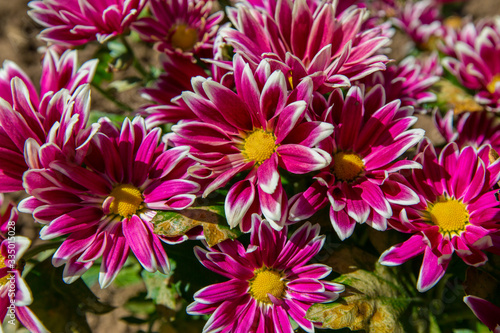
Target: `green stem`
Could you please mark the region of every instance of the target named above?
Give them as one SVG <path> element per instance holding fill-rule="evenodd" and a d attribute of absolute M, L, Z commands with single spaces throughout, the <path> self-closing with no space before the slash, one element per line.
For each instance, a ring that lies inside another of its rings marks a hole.
<path fill-rule="evenodd" d="M 125 36 L 121 35 L 123 36 L 120 37 L 123 44 L 126 48 L 129 54 L 131 54 L 134 60 L 133 61 L 133 65 L 136 70 L 142 75 L 145 80 L 145 81 L 149 81 L 150 75 L 148 72 L 142 65 L 136 56 L 132 48 L 128 42 Z"/>
<path fill-rule="evenodd" d="M 96 83 L 91 83 L 92 87 L 93 87 L 101 93 L 104 97 L 112 102 L 121 109 L 130 112 L 134 111 L 133 110 L 131 107 L 117 100 L 107 91 L 98 85 L 94 84 Z"/>
<path fill-rule="evenodd" d="M 63 242 L 62 241 L 59 241 L 55 242 L 47 242 L 31 248 L 23 255 L 23 259 L 28 260 L 40 253 L 47 250 L 50 250 L 58 248 Z"/>

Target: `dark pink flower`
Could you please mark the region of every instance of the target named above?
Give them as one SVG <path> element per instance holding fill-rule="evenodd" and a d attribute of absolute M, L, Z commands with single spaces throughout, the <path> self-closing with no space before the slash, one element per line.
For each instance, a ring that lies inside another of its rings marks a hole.
<path fill-rule="evenodd" d="M 293 333 L 289 317 L 307 332 L 314 332 L 314 324 L 305 318 L 306 312 L 312 304 L 330 302 L 337 299 L 344 286 L 334 283 L 320 280 L 328 276 L 332 270 L 328 266 L 320 264 L 305 265 L 315 255 L 319 252 L 324 243 L 324 236 L 319 236 L 319 225 L 312 226 L 308 221 L 291 235 L 287 240 L 287 227 L 280 231 L 273 230 L 267 221 L 261 221 L 257 215 L 253 215 L 253 224 L 251 242 L 247 249 L 238 241 L 225 241 L 207 250 L 196 246 L 195 254 L 205 267 L 229 279 L 228 281 L 208 286 L 198 291 L 194 297 L 195 301 L 187 307 L 187 313 L 194 315 L 212 314 L 202 332 L 248 332 L 255 333 L 282 332 Z"/>
<path fill-rule="evenodd" d="M 88 0 L 84 1 L 76 0 L 34 0 L 28 4 L 31 9 L 28 13 L 34 21 L 46 28 L 40 34 L 40 38 L 47 42 L 69 47 L 85 44 L 91 41 L 97 40 L 102 43 L 118 35 L 126 33 L 131 23 L 135 21 L 148 0 Z"/>
<path fill-rule="evenodd" d="M 422 165 L 422 169 L 414 169 L 407 179 L 409 184 L 419 196 L 419 203 L 406 207 L 401 207 L 389 222 L 390 226 L 401 232 L 413 234 L 408 240 L 385 251 L 379 259 L 382 264 L 392 266 L 399 265 L 418 255 L 423 254 L 423 259 L 416 288 L 423 293 L 432 287 L 443 277 L 454 252 L 467 264 L 473 266 L 483 265 L 488 259 L 483 250 L 491 250 L 500 248 L 500 239 L 498 235 L 500 218 L 500 210 L 496 196 L 498 190 L 493 188 L 500 179 L 500 160 L 490 163 L 490 146 L 483 146 L 477 150 L 469 146 L 459 150 L 455 143 L 449 143 L 437 157 L 433 145 L 427 145 L 415 160 Z"/>
<path fill-rule="evenodd" d="M 169 137 L 169 142 L 176 146 L 186 145 L 191 147 L 190 153 L 201 165 L 190 168 L 190 173 L 195 177 L 212 180 L 204 190 L 204 196 L 224 186 L 240 172 L 250 171 L 246 178 L 237 182 L 230 188 L 226 198 L 225 206 L 227 221 L 232 228 L 239 224 L 244 233 L 250 230 L 250 218 L 253 213 L 262 213 L 275 229 L 280 230 L 286 221 L 287 197 L 281 182 L 278 166 L 294 174 L 303 174 L 324 168 L 330 163 L 331 157 L 324 151 L 314 147 L 333 132 L 333 125 L 318 121 L 304 122 L 304 116 L 312 88 L 311 79 L 304 79 L 289 95 L 285 75 L 279 71 L 271 72 L 268 62 L 264 60 L 254 73 L 240 56 L 236 55 L 234 61 L 234 77 L 236 85 L 236 92 L 212 80 L 199 77 L 192 79 L 194 92 L 183 92 L 182 97 L 184 102 L 196 116 L 196 120 L 181 122 L 171 128 L 173 132 Z"/>
<path fill-rule="evenodd" d="M 324 206 L 330 206 L 330 221 L 342 241 L 353 233 L 356 223 L 366 223 L 378 230 L 385 230 L 387 226 L 387 219 L 391 218 L 393 213 L 391 205 L 395 204 L 408 205 L 418 202 L 418 197 L 410 188 L 401 182 L 400 170 L 420 167 L 417 162 L 397 159 L 423 138 L 424 131 L 420 129 L 409 129 L 417 119 L 411 116 L 412 110 L 408 108 L 401 108 L 398 100 L 385 104 L 383 90 L 377 85 L 366 97 L 358 86 L 350 88 L 345 98 L 340 90 L 333 91 L 327 104 L 327 108 L 319 118 L 328 122 L 334 126 L 333 134 L 318 145 L 332 156 L 331 164 L 314 177 L 316 182 L 304 192 L 296 195 L 291 199 L 289 217 L 293 222 L 307 219 Z"/>
<path fill-rule="evenodd" d="M 284 0 L 271 12 L 262 11 L 243 3 L 236 4 L 236 8 L 228 8 L 228 16 L 235 28 L 222 28 L 220 33 L 234 50 L 255 68 L 264 59 L 268 60 L 273 71 L 279 68 L 286 76 L 288 85 L 293 88 L 305 77 L 310 77 L 313 81 L 315 89 L 330 87 L 349 86 L 352 81 L 360 79 L 376 71 L 384 70 L 388 59 L 385 55 L 378 55 L 377 51 L 388 44 L 389 39 L 381 34 L 383 29 L 375 28 L 364 31 L 360 28 L 366 17 L 366 9 L 351 7 L 336 17 L 336 2 L 324 1 L 317 3 L 317 8 L 313 11 L 306 0 Z"/>
<path fill-rule="evenodd" d="M 192 58 L 194 54 L 199 57 L 211 57 L 215 37 L 220 23 L 224 16 L 223 12 L 219 11 L 211 15 L 213 0 L 149 0 L 149 6 L 153 17 L 142 18 L 133 24 L 132 28 L 139 33 L 142 39 L 147 42 L 155 43 L 155 47 L 158 51 L 170 54 L 175 53 Z"/>
<path fill-rule="evenodd" d="M 90 148 L 82 166 L 53 157 L 62 153 L 57 146 L 46 144 L 39 148 L 29 151 L 27 158 L 40 161 L 46 167 L 38 169 L 32 168 L 24 174 L 24 187 L 31 196 L 20 203 L 19 210 L 32 214 L 36 221 L 45 224 L 40 233 L 41 239 L 51 239 L 63 236 L 68 236 L 53 256 L 53 265 L 58 266 L 65 264 L 64 280 L 69 283 L 81 276 L 98 258 L 102 257 L 99 281 L 102 288 L 110 284 L 124 264 L 131 249 L 145 270 L 167 272 L 169 268 L 168 259 L 159 237 L 153 233 L 152 219 L 158 210 L 177 210 L 186 208 L 192 204 L 200 187 L 198 183 L 188 180 L 187 168 L 195 163 L 186 157 L 188 150 L 184 147 L 165 150 L 165 145 L 160 140 L 160 128 L 147 131 L 143 118 L 137 117 L 132 121 L 126 119 L 120 131 L 107 119 L 100 120 L 100 131 L 92 138 Z"/>

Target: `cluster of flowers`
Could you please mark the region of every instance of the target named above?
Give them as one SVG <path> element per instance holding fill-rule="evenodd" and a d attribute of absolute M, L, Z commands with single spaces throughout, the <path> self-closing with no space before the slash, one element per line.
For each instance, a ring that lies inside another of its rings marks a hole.
<path fill-rule="evenodd" d="M 50 44 L 44 56 L 39 92 L 25 73 L 13 62 L 5 62 L 0 72 L 0 192 L 25 191 L 30 195 L 16 206 L 42 224 L 41 239 L 65 238 L 52 257 L 53 266 L 64 266 L 64 280 L 71 284 L 100 259 L 100 287 L 110 286 L 131 251 L 147 271 L 169 272 L 169 262 L 162 242 L 173 244 L 190 238 L 203 239 L 202 232 L 172 239 L 154 233 L 152 220 L 158 210 L 182 210 L 219 189 L 227 190 L 224 207 L 228 225 L 251 235 L 249 247 L 230 239 L 207 249 L 194 248 L 202 265 L 230 279 L 198 291 L 187 311 L 191 314 L 212 314 L 203 331 L 293 332 L 289 317 L 307 332 L 314 332 L 314 324 L 304 317 L 311 304 L 336 300 L 344 286 L 322 280 L 332 269 L 322 264 L 305 265 L 320 250 L 324 242 L 319 226 L 304 222 L 326 206 L 334 230 L 342 241 L 352 235 L 356 225 L 365 223 L 377 230 L 393 229 L 409 235 L 408 240 L 385 251 L 379 261 L 386 266 L 399 265 L 423 253 L 417 289 L 425 293 L 443 277 L 454 253 L 470 266 L 482 266 L 489 259 L 484 251 L 500 255 L 500 207 L 496 196 L 500 179 L 499 133 L 493 112 L 500 108 L 500 19 L 466 22 L 454 27 L 439 15 L 443 1 L 419 1 L 401 6 L 393 1 L 247 0 L 226 8 L 228 24 L 222 11 L 213 12 L 213 1 L 175 0 L 37 0 L 30 2 L 30 16 L 44 28 L 39 37 Z M 76 51 L 65 49 L 96 41 L 103 43 L 132 30 L 161 53 L 164 70 L 153 86 L 141 91 L 151 102 L 132 120 L 126 119 L 119 129 L 107 117 L 89 125 L 90 86 L 97 64 L 93 59 L 78 67 Z M 437 100 L 430 88 L 444 74 L 441 64 L 466 88 L 474 92 L 482 111 L 461 113 L 455 130 L 453 109 L 443 117 L 435 111 L 435 123 L 447 142 L 444 148 L 435 147 L 415 125 L 414 112 L 430 113 L 426 105 Z M 438 48 L 444 58 L 435 52 L 426 57 L 409 57 L 393 65 L 386 54 L 395 26 L 408 34 L 419 48 Z M 19 291 L 14 301 L 25 310 L 17 312 L 19 321 L 35 333 L 46 330 L 29 310 L 29 291 L 16 272 Z M 465 301 L 492 330 L 499 320 L 480 311 L 487 301 L 470 296 Z M 299 193 L 286 193 L 281 179 L 298 174 L 311 186 Z M 18 243 L 17 260 L 30 243 L 24 239 Z M 15 208 L 10 208 L 1 221 L 16 219 Z M 160 125 L 172 123 L 171 132 L 162 136 Z M 2 305 L 14 297 L 2 292 Z M 290 225 L 296 230 L 288 240 L 287 232 Z M 2 242 L 1 262 L 7 258 Z M 147 7 L 149 15 L 139 15 Z"/>

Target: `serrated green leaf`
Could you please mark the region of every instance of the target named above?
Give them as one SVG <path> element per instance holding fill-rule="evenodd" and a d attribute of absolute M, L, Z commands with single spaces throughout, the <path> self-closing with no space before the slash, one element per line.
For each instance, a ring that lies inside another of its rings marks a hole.
<path fill-rule="evenodd" d="M 155 304 L 166 306 L 166 307 L 175 311 L 180 311 L 183 305 L 183 300 L 178 289 L 180 284 L 173 284 L 171 280 L 173 269 L 171 262 L 171 274 L 167 275 L 158 272 L 152 273 L 144 270 L 141 274 L 147 289 L 147 294 L 146 298 L 151 299 L 155 302 Z"/>
<path fill-rule="evenodd" d="M 124 287 L 143 282 L 140 274 L 142 268 L 138 261 L 129 257 L 126 262 L 123 268 L 119 272 L 113 282 L 116 287 Z"/>
<path fill-rule="evenodd" d="M 327 264 L 342 275 L 333 281 L 346 285 L 346 289 L 338 301 L 330 304 L 315 304 L 307 310 L 306 318 L 314 322 L 320 322 L 324 328 L 330 328 L 334 329 L 349 328 L 353 330 L 364 330 L 370 333 L 403 332 L 403 328 L 399 320 L 400 316 L 412 301 L 390 268 L 378 264 L 375 257 L 357 248 L 351 247 L 343 247 L 336 251 L 335 255 L 326 260 Z"/>
<path fill-rule="evenodd" d="M 201 205 L 195 206 L 179 211 L 158 211 L 152 221 L 154 225 L 154 233 L 166 237 L 175 237 L 183 235 L 195 227 L 202 226 L 205 238 L 209 246 L 213 246 L 227 239 L 234 239 L 241 235 L 240 231 L 236 229 L 230 229 L 225 218 L 224 209 L 223 205 L 202 206 Z"/>

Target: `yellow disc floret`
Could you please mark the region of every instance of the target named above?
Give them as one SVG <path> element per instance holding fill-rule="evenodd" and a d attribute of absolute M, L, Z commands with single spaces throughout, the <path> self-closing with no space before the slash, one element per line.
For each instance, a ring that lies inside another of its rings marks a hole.
<path fill-rule="evenodd" d="M 337 179 L 350 182 L 355 180 L 365 169 L 364 163 L 360 157 L 355 153 L 339 152 L 333 155 L 333 161 L 334 159 L 333 171 Z"/>
<path fill-rule="evenodd" d="M 260 302 L 267 303 L 272 303 L 268 295 L 269 294 L 273 295 L 275 298 L 280 299 L 284 297 L 285 293 L 285 282 L 281 273 L 277 271 L 271 269 L 265 268 L 259 268 L 254 273 L 254 277 L 250 281 L 250 293 L 254 299 Z"/>
<path fill-rule="evenodd" d="M 171 29 L 174 31 L 171 37 L 171 44 L 174 48 L 178 48 L 184 51 L 188 51 L 192 49 L 198 40 L 198 33 L 196 29 L 187 27 L 187 25 L 183 24 L 178 24 Z"/>
<path fill-rule="evenodd" d="M 439 227 L 439 231 L 444 234 L 458 234 L 466 229 L 465 228 L 469 223 L 469 213 L 465 205 L 460 200 L 452 199 L 441 201 L 429 205 L 427 209 L 430 214 L 431 222 Z"/>
<path fill-rule="evenodd" d="M 248 160 L 252 160 L 259 164 L 270 158 L 275 151 L 277 146 L 275 142 L 276 138 L 273 133 L 267 132 L 262 129 L 257 129 L 251 133 L 245 138 L 243 149 L 243 153 Z"/>
<path fill-rule="evenodd" d="M 110 205 L 110 212 L 116 214 L 120 215 L 125 218 L 129 217 L 136 213 L 140 208 L 143 201 L 143 197 L 141 191 L 133 185 L 129 184 L 121 184 L 113 189 L 113 190 L 109 196 L 114 198 Z"/>
<path fill-rule="evenodd" d="M 500 74 L 496 74 L 492 79 L 488 85 L 487 84 L 487 89 L 492 95 L 495 91 L 496 85 L 499 81 L 500 83 Z"/>

